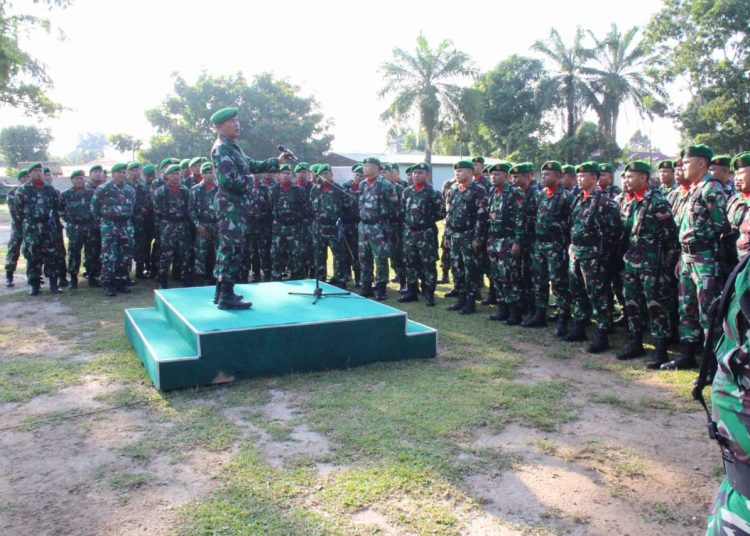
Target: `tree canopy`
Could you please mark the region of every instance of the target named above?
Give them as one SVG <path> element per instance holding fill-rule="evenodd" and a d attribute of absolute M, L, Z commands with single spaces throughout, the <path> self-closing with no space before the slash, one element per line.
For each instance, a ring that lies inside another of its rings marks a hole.
<path fill-rule="evenodd" d="M 24 126 L 20 125 L 3 128 L 0 132 L 0 152 L 6 160 L 8 165 L 15 168 L 19 162 L 38 161 L 48 160 L 48 147 L 53 138 L 49 130 L 31 126 Z"/>

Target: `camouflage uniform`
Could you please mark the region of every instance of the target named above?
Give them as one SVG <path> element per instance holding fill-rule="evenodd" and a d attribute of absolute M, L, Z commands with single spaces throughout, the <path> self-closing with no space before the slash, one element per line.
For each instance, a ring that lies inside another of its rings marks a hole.
<path fill-rule="evenodd" d="M 96 250 L 95 243 L 95 236 L 93 231 L 94 223 L 91 213 L 91 201 L 94 191 L 84 188 L 77 190 L 71 188 L 62 193 L 61 200 L 61 215 L 66 224 L 65 229 L 68 240 L 68 260 L 67 265 L 68 273 L 72 276 L 78 276 L 81 262 L 81 250 L 85 255 L 85 269 L 89 273 L 91 260 Z"/>
<path fill-rule="evenodd" d="M 315 185 L 309 181 L 305 181 L 305 183 L 294 182 L 292 183 L 303 190 L 304 198 L 307 202 L 301 224 L 299 229 L 300 245 L 300 269 L 304 276 L 314 277 L 316 265 L 314 241 L 313 218 L 309 203 L 310 199 L 310 194 Z M 322 278 L 325 279 L 325 271 Z M 326 268 L 324 263 L 324 269 Z"/>
<path fill-rule="evenodd" d="M 277 281 L 281 280 L 286 270 L 288 269 L 292 280 L 302 279 L 307 276 L 301 263 L 300 228 L 308 213 L 309 203 L 305 196 L 303 189 L 291 184 L 288 189 L 284 189 L 281 184 L 277 184 L 271 190 L 273 220 L 272 243 L 272 278 Z"/>
<path fill-rule="evenodd" d="M 344 233 L 343 241 L 344 253 L 344 266 L 343 270 L 347 280 L 350 279 L 352 270 L 354 273 L 354 278 L 356 283 L 360 283 L 360 269 L 359 260 L 357 252 L 358 245 L 359 201 L 360 184 L 354 185 L 353 181 L 348 181 L 341 186 L 352 194 L 344 211 L 342 218 Z"/>
<path fill-rule="evenodd" d="M 569 281 L 573 303 L 575 321 L 584 322 L 588 319 L 588 306 L 592 306 L 599 330 L 607 330 L 611 325 L 611 311 L 609 307 L 604 269 L 605 254 L 620 236 L 622 224 L 617 205 L 600 190 L 596 189 L 587 197 L 583 191 L 574 201 L 571 213 L 571 244 L 569 248 Z"/>
<path fill-rule="evenodd" d="M 477 274 L 478 266 L 477 252 L 473 249 L 472 241 L 482 241 L 487 218 L 487 194 L 483 187 L 472 180 L 464 189 L 460 183 L 455 183 L 448 192 L 446 203 L 446 235 L 450 240 L 451 270 L 459 299 L 473 299 L 479 291 Z"/>
<path fill-rule="evenodd" d="M 102 252 L 101 247 L 101 229 L 96 220 L 92 227 L 92 236 L 91 240 L 92 246 L 92 252 L 91 259 L 86 258 L 86 275 L 91 281 L 91 278 L 99 278 L 102 271 L 102 260 L 101 256 Z M 92 194 L 92 199 L 95 192 L 98 187 L 94 185 L 92 181 L 87 181 L 85 184 L 86 189 L 90 190 Z"/>
<path fill-rule="evenodd" d="M 448 277 L 447 275 L 450 269 L 451 260 L 450 251 L 450 240 L 445 228 L 443 229 L 443 239 L 440 243 L 441 251 L 441 256 L 440 261 L 443 274 L 443 280 L 447 282 Z M 450 189 L 456 182 L 454 178 L 450 178 L 442 185 L 442 194 L 444 202 L 447 198 L 447 196 Z"/>
<path fill-rule="evenodd" d="M 481 289 L 484 285 L 484 277 L 486 274 L 491 284 L 493 284 L 492 268 L 488 249 L 483 247 L 477 255 L 477 259 L 478 265 L 477 270 L 478 288 Z M 471 179 L 485 189 L 487 199 L 489 202 L 489 197 L 494 187 L 490 178 L 483 174 L 478 177 L 476 175 Z"/>
<path fill-rule="evenodd" d="M 737 258 L 740 259 L 750 252 L 750 211 L 747 210 L 750 208 L 750 198 L 744 198 L 734 204 L 732 213 L 730 213 L 730 225 L 737 228 L 736 250 Z M 737 196 L 743 196 L 740 192 Z"/>
<path fill-rule="evenodd" d="M 189 254 L 190 247 L 189 190 L 181 183 L 176 189 L 172 189 L 170 183 L 158 188 L 154 194 L 154 209 L 159 219 L 162 223 L 160 227 L 160 249 L 159 276 L 162 283 L 166 281 L 171 264 L 178 268 L 186 284 L 190 283 L 189 275 L 192 271 L 190 266 L 191 258 Z"/>
<path fill-rule="evenodd" d="M 56 189 L 54 189 L 57 200 L 55 204 L 56 208 L 53 212 L 52 221 L 55 228 L 56 256 L 57 268 L 56 272 L 62 280 L 67 273 L 66 254 L 63 227 L 60 216 L 59 209 L 61 205 L 61 192 Z"/>
<path fill-rule="evenodd" d="M 405 257 L 403 237 L 404 223 L 404 215 L 402 212 L 402 199 L 404 190 L 404 186 L 400 183 L 390 182 L 396 193 L 397 199 L 396 209 L 387 225 L 387 237 L 390 244 L 390 256 L 391 266 L 395 274 L 395 281 L 405 283 Z"/>
<path fill-rule="evenodd" d="M 386 285 L 388 281 L 388 260 L 390 253 L 390 244 L 387 238 L 388 223 L 392 220 L 398 209 L 398 197 L 393 185 L 382 177 L 378 177 L 373 181 L 365 179 L 360 183 L 358 232 L 359 236 L 358 252 L 363 284 L 367 286 L 373 284 L 373 261 L 376 269 L 374 283 Z"/>
<path fill-rule="evenodd" d="M 147 266 L 150 260 L 151 240 L 152 229 L 149 233 L 149 227 L 153 227 L 153 205 L 151 193 L 147 184 L 143 179 L 136 179 L 135 184 L 131 184 L 136 192 L 136 198 L 133 216 L 134 236 L 134 260 L 136 264 L 136 270 L 137 274 L 142 274 L 143 269 Z"/>
<path fill-rule="evenodd" d="M 445 208 L 441 194 L 435 191 L 429 183 L 425 183 L 419 191 L 413 184 L 404 190 L 402 198 L 402 211 L 404 218 L 403 241 L 406 270 L 406 284 L 415 288 L 418 283 L 418 275 L 423 274 L 425 287 L 434 291 L 437 283 L 436 262 L 438 258 L 437 245 L 437 228 L 436 223 L 445 217 Z"/>
<path fill-rule="evenodd" d="M 15 195 L 16 211 L 23 223 L 23 254 L 27 264 L 27 278 L 30 284 L 38 285 L 41 279 L 43 266 L 48 277 L 55 278 L 59 276 L 59 264 L 57 260 L 57 231 L 52 218 L 57 212 L 59 198 L 55 189 L 50 185 L 42 183 L 39 187 L 30 181 L 19 187 Z"/>
<path fill-rule="evenodd" d="M 246 225 L 244 218 L 243 206 L 245 202 L 245 195 L 252 187 L 250 173 L 275 171 L 278 166 L 278 159 L 274 158 L 264 161 L 256 161 L 249 158 L 234 140 L 219 134 L 211 152 L 211 156 L 219 187 L 216 197 L 216 205 L 219 218 L 219 247 L 217 253 L 215 273 L 219 282 L 237 283 L 242 269 L 243 251 L 245 245 Z"/>
<path fill-rule="evenodd" d="M 341 219 L 344 214 L 349 203 L 348 196 L 340 190 L 326 183 L 314 185 L 309 195 L 309 206 L 313 218 L 312 235 L 315 263 L 317 270 L 317 276 L 322 280 L 326 278 L 327 255 L 328 248 L 332 251 L 334 272 L 331 282 L 340 285 L 345 285 L 346 280 L 344 271 L 346 253 L 342 238 L 343 230 Z"/>
<path fill-rule="evenodd" d="M 610 250 L 605 252 L 604 267 L 603 271 L 609 304 L 610 313 L 614 313 L 614 304 L 615 296 L 622 307 L 625 308 L 625 301 L 623 291 L 623 280 L 622 275 L 624 270 L 623 257 L 623 250 L 619 247 L 615 247 Z M 623 195 L 622 189 L 612 183 L 602 190 L 600 189 L 608 198 L 614 200 Z M 617 246 L 622 245 L 621 236 L 613 243 Z"/>
<path fill-rule="evenodd" d="M 726 232 L 722 235 L 721 242 L 721 247 L 723 270 L 723 275 L 728 276 L 741 257 L 743 252 L 746 252 L 746 244 L 740 249 L 738 241 L 741 234 L 740 228 L 747 212 L 749 206 L 746 199 L 740 192 L 728 198 L 727 205 L 727 213 L 728 227 Z"/>
<path fill-rule="evenodd" d="M 511 248 L 515 244 L 521 245 L 523 241 L 525 210 L 525 204 L 524 193 L 516 186 L 507 181 L 500 191 L 494 185 L 490 191 L 487 207 L 487 229 L 486 250 L 490 266 L 490 276 L 496 290 L 498 302 L 510 305 L 517 305 L 521 299 L 520 264 L 520 257 L 514 257 L 511 252 Z"/>
<path fill-rule="evenodd" d="M 5 260 L 5 268 L 6 272 L 15 272 L 23 240 L 23 218 L 18 209 L 17 195 L 22 185 L 19 185 L 12 188 L 7 195 L 7 200 L 11 221 L 10 235 Z"/>
<path fill-rule="evenodd" d="M 248 280 L 248 273 L 252 270 L 254 281 L 261 281 L 261 270 L 263 280 L 271 282 L 271 242 L 273 221 L 270 192 L 269 188 L 256 180 L 254 184 L 245 194 L 244 217 L 247 227 L 243 249 L 242 276 L 243 281 Z"/>
<path fill-rule="evenodd" d="M 523 221 L 523 231 L 521 239 L 521 254 L 519 260 L 520 286 L 520 303 L 522 311 L 533 312 L 535 302 L 533 280 L 532 256 L 534 248 L 535 238 L 535 224 L 539 190 L 537 186 L 530 184 L 526 191 L 522 192 L 524 196 Z"/>
<path fill-rule="evenodd" d="M 101 246 L 102 280 L 112 286 L 122 287 L 128 281 L 128 273 L 133 254 L 134 240 L 134 231 L 132 220 L 136 196 L 135 188 L 126 183 L 121 186 L 116 185 L 114 180 L 102 185 L 95 190 L 91 203 L 91 210 L 95 221 L 94 228 L 98 225 L 101 230 Z"/>
<path fill-rule="evenodd" d="M 207 187 L 207 183 L 202 181 L 194 186 L 190 191 L 188 209 L 190 220 L 196 231 L 194 273 L 201 283 L 206 283 L 213 279 L 213 272 L 218 244 L 218 218 L 215 208 L 215 200 L 218 189 L 215 183 L 211 183 L 211 188 Z M 204 238 L 197 231 L 198 226 L 202 226 L 208 235 Z"/>
<path fill-rule="evenodd" d="M 157 270 L 157 266 L 158 260 L 155 256 L 155 251 L 158 251 L 156 245 L 157 240 L 156 236 L 155 217 L 153 209 L 153 195 L 151 187 L 155 179 L 150 182 L 143 180 L 149 199 L 145 202 L 147 209 L 143 214 L 143 237 L 136 237 L 137 242 L 145 249 L 139 254 L 136 250 L 136 256 L 140 255 L 145 264 L 144 268 L 149 272 L 149 277 L 153 277 Z"/>

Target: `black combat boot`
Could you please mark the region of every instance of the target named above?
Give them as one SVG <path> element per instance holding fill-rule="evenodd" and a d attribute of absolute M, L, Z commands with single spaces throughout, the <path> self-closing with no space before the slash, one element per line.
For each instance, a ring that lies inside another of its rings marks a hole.
<path fill-rule="evenodd" d="M 105 296 L 110 297 L 115 297 L 116 295 L 116 288 L 113 282 L 107 282 L 104 286 L 105 292 Z"/>
<path fill-rule="evenodd" d="M 167 289 L 168 287 L 168 276 L 165 274 L 160 274 L 158 278 L 159 288 L 162 289 Z"/>
<path fill-rule="evenodd" d="M 403 293 L 407 291 L 406 280 L 406 278 L 403 274 L 399 276 L 399 293 Z"/>
<path fill-rule="evenodd" d="M 592 353 L 599 353 L 606 350 L 610 348 L 609 344 L 608 339 L 607 329 L 598 328 L 594 339 L 587 349 L 587 352 Z"/>
<path fill-rule="evenodd" d="M 223 282 L 221 285 L 221 290 L 219 300 L 217 306 L 219 309 L 226 310 L 245 310 L 251 308 L 252 303 L 244 300 L 241 296 L 233 294 L 233 284 L 229 282 Z"/>
<path fill-rule="evenodd" d="M 464 304 L 459 311 L 459 315 L 466 315 L 475 313 L 476 308 L 475 299 L 466 299 Z"/>
<path fill-rule="evenodd" d="M 441 284 L 446 284 L 450 282 L 449 271 L 448 269 L 443 269 L 442 272 L 442 277 L 439 282 Z"/>
<path fill-rule="evenodd" d="M 374 294 L 371 282 L 364 282 L 362 289 L 360 293 L 360 296 L 364 297 L 369 298 L 374 296 Z"/>
<path fill-rule="evenodd" d="M 676 358 L 670 361 L 663 363 L 660 367 L 661 370 L 676 370 L 697 368 L 697 365 L 695 359 L 695 354 L 697 346 L 695 342 L 690 341 L 686 342 L 682 342 L 680 346 L 680 355 Z"/>
<path fill-rule="evenodd" d="M 136 262 L 135 274 L 135 278 L 138 279 L 145 279 L 144 270 L 144 264 L 141 262 Z"/>
<path fill-rule="evenodd" d="M 400 297 L 399 297 L 397 301 L 402 303 L 418 301 L 417 284 L 408 284 L 405 293 Z"/>
<path fill-rule="evenodd" d="M 38 280 L 31 280 L 30 279 L 29 284 L 31 287 L 29 294 L 31 296 L 38 296 L 40 292 L 40 281 Z"/>
<path fill-rule="evenodd" d="M 494 284 L 490 283 L 490 285 L 487 298 L 480 303 L 483 305 L 497 305 L 498 303 L 496 290 Z"/>
<path fill-rule="evenodd" d="M 506 321 L 509 317 L 509 308 L 507 304 L 503 302 L 497 304 L 497 310 L 496 314 L 488 317 L 489 320 L 494 321 Z"/>
<path fill-rule="evenodd" d="M 656 339 L 655 349 L 646 365 L 647 368 L 652 369 L 656 369 L 660 368 L 662 364 L 666 363 L 669 359 L 668 358 L 667 350 L 669 343 L 669 338 Z"/>
<path fill-rule="evenodd" d="M 355 276 L 354 280 L 355 280 L 354 288 L 360 288 L 362 287 L 361 280 L 361 273 L 358 269 L 354 271 Z"/>
<path fill-rule="evenodd" d="M 639 332 L 631 333 L 631 337 L 628 345 L 620 352 L 615 356 L 619 360 L 628 360 L 644 356 L 646 352 L 643 346 L 643 335 Z"/>
<path fill-rule="evenodd" d="M 58 288 L 65 288 L 69 287 L 69 283 L 65 275 L 63 275 L 58 278 L 57 285 L 58 283 Z"/>
<path fill-rule="evenodd" d="M 458 291 L 455 287 L 448 292 L 444 294 L 444 297 L 449 298 L 454 297 L 458 297 L 459 295 Z"/>
<path fill-rule="evenodd" d="M 387 282 L 380 282 L 376 284 L 375 291 L 375 299 L 378 301 L 385 301 L 387 298 L 386 286 Z"/>
<path fill-rule="evenodd" d="M 574 320 L 573 325 L 571 329 L 563 338 L 564 341 L 569 342 L 581 342 L 587 340 L 585 329 L 586 322 L 578 320 Z"/>
<path fill-rule="evenodd" d="M 57 276 L 50 276 L 49 281 L 49 285 L 50 293 L 55 294 L 62 294 L 63 290 L 59 287 L 59 280 Z"/>
<path fill-rule="evenodd" d="M 543 327 L 547 326 L 547 318 L 546 309 L 541 307 L 536 309 L 534 316 L 530 317 L 521 324 L 522 327 Z"/>
<path fill-rule="evenodd" d="M 116 289 L 118 293 L 127 294 L 133 293 L 131 292 L 133 291 L 129 288 L 130 286 L 128 283 L 129 279 L 121 280 L 123 279 L 117 279 L 115 285 L 116 283 Z"/>
<path fill-rule="evenodd" d="M 435 300 L 434 296 L 435 284 L 431 285 L 425 285 L 424 288 L 425 305 L 428 307 L 435 307 Z"/>
<path fill-rule="evenodd" d="M 5 287 L 10 288 L 14 287 L 14 280 L 13 282 L 14 276 L 14 271 L 12 270 L 6 270 L 6 280 Z"/>
<path fill-rule="evenodd" d="M 221 283 L 217 282 L 215 287 L 215 291 L 214 295 L 213 300 L 212 300 L 214 304 L 218 304 L 221 292 Z"/>
<path fill-rule="evenodd" d="M 88 286 L 91 287 L 98 288 L 102 286 L 98 279 L 94 276 L 90 274 L 87 278 L 88 282 Z"/>
<path fill-rule="evenodd" d="M 516 303 L 509 305 L 509 315 L 506 321 L 505 320 L 506 325 L 512 326 L 521 324 L 522 318 L 519 305 Z"/>
<path fill-rule="evenodd" d="M 70 288 L 73 289 L 78 289 L 78 276 L 75 274 L 70 274 Z"/>
<path fill-rule="evenodd" d="M 669 342 L 671 344 L 680 344 L 679 329 L 679 314 L 676 310 L 675 312 L 670 313 L 670 318 L 671 332 Z"/>
<path fill-rule="evenodd" d="M 447 311 L 460 311 L 464 306 L 467 301 L 466 296 L 462 294 L 460 296 L 459 294 L 457 301 L 453 304 L 447 307 L 446 308 Z"/>
<path fill-rule="evenodd" d="M 568 332 L 568 327 L 569 315 L 566 313 L 558 312 L 556 323 L 555 337 L 562 339 Z"/>

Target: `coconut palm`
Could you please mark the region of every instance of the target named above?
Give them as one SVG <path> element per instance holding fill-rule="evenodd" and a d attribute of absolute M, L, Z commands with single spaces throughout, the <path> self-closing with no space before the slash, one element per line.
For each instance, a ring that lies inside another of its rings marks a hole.
<path fill-rule="evenodd" d="M 433 50 L 424 36 L 420 33 L 414 53 L 410 53 L 400 48 L 393 49 L 393 61 L 384 63 L 381 68 L 386 84 L 379 92 L 381 99 L 393 94 L 393 100 L 381 116 L 383 120 L 400 122 L 405 121 L 417 114 L 420 122 L 420 127 L 425 137 L 425 161 L 431 161 L 433 143 L 437 134 L 448 120 L 460 117 L 460 106 L 464 88 L 454 83 L 461 78 L 474 76 L 476 71 L 469 56 L 455 49 L 451 40 L 442 40 Z"/>

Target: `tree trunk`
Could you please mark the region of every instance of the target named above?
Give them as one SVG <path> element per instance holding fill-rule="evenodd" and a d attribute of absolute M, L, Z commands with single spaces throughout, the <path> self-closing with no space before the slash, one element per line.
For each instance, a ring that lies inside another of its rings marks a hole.
<path fill-rule="evenodd" d="M 425 162 L 431 165 L 431 161 L 433 144 L 434 139 L 433 138 L 433 133 L 429 129 L 425 129 Z"/>
<path fill-rule="evenodd" d="M 575 132 L 575 88 L 572 77 L 568 77 L 566 81 L 566 98 L 567 120 L 567 136 L 572 137 Z"/>

